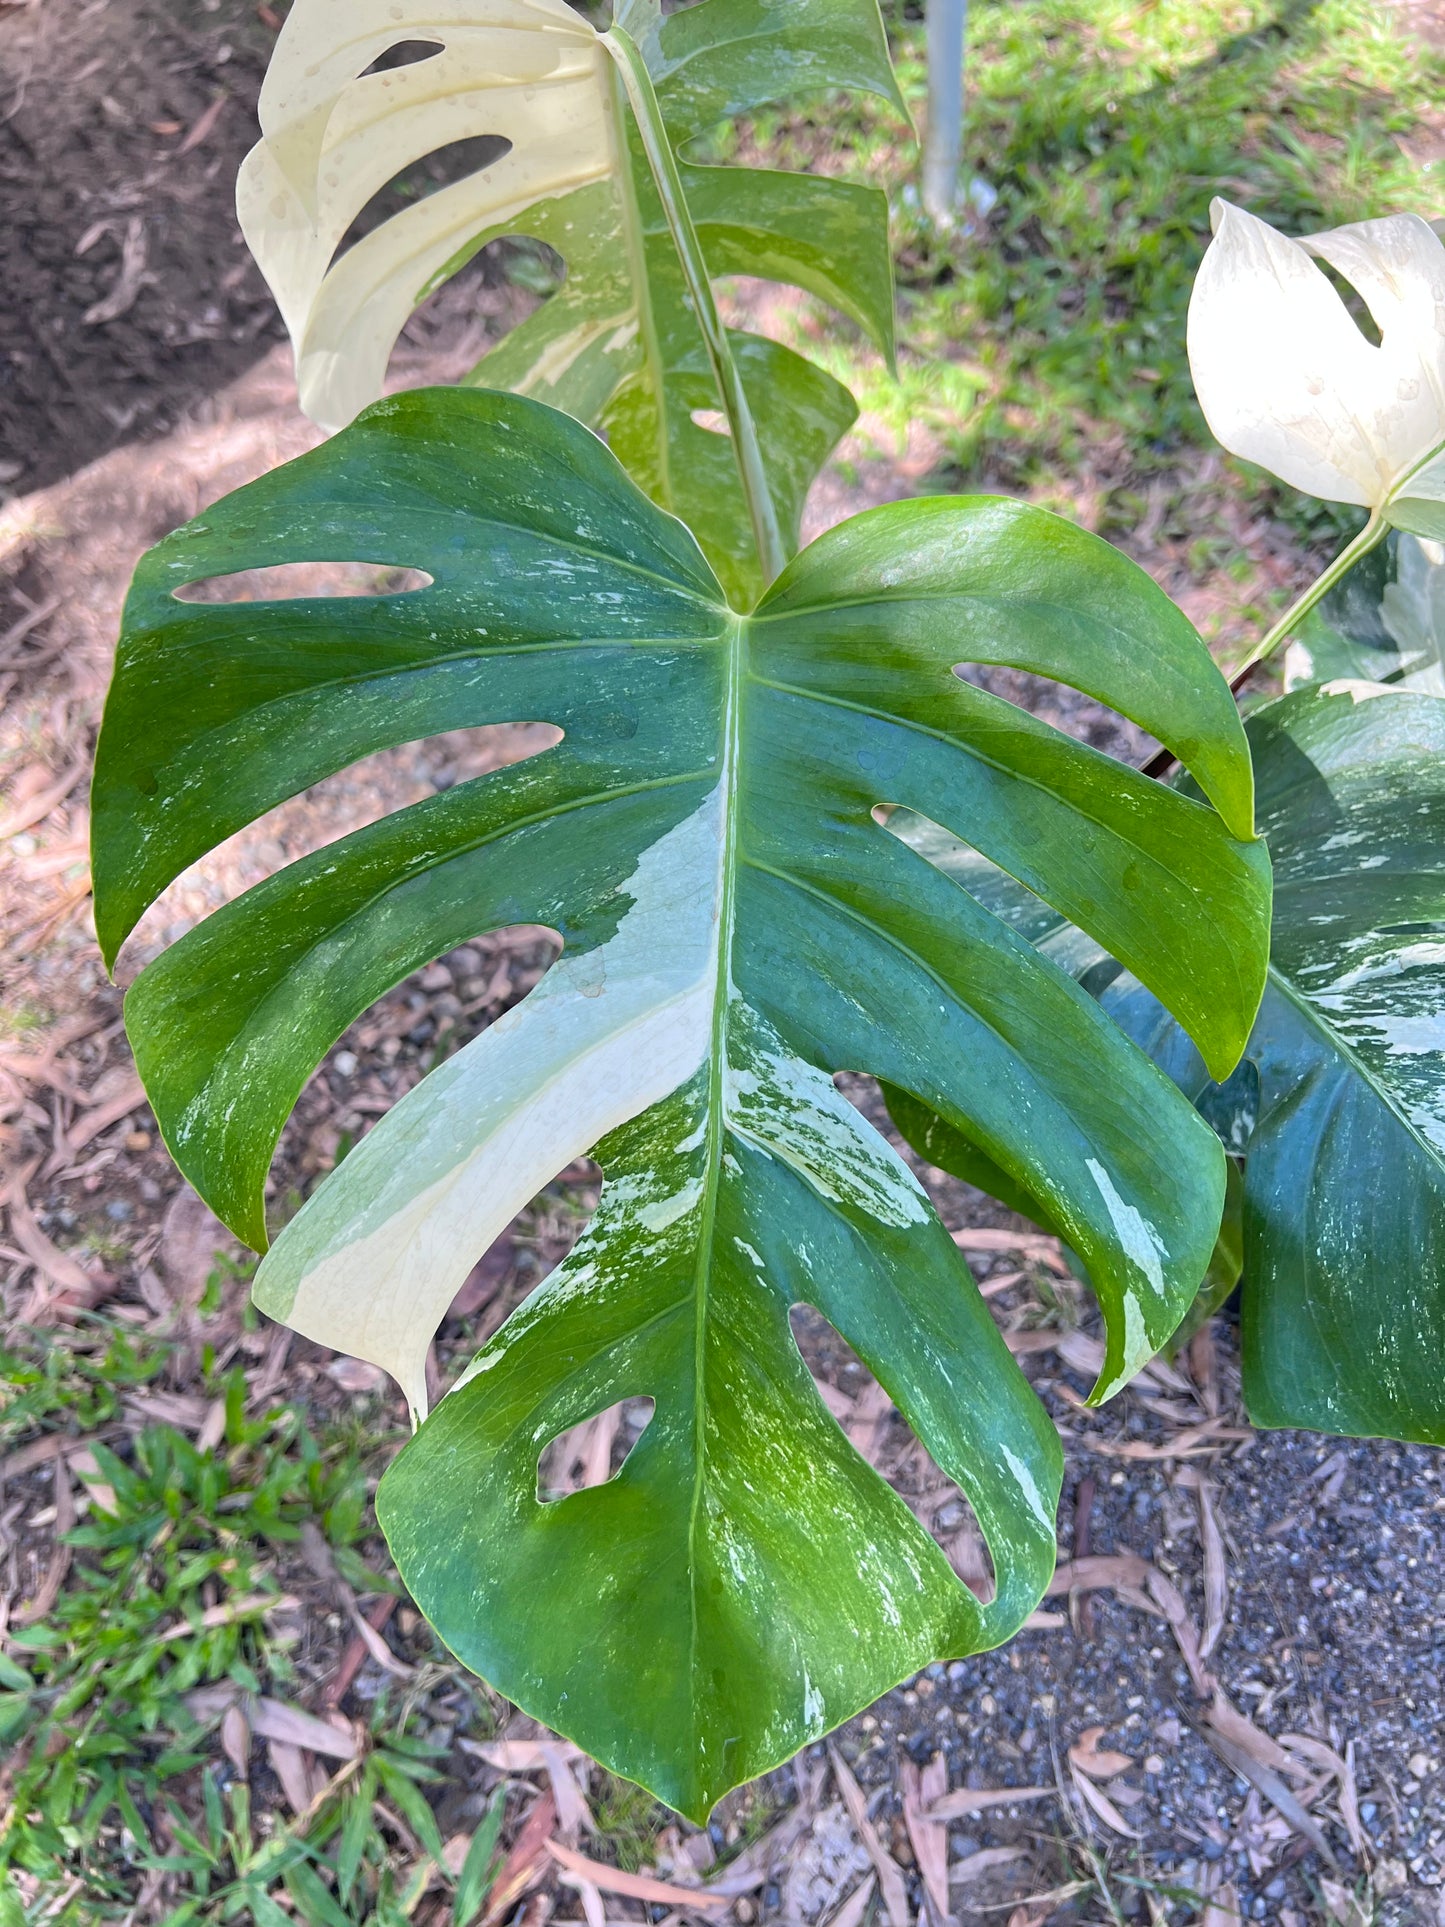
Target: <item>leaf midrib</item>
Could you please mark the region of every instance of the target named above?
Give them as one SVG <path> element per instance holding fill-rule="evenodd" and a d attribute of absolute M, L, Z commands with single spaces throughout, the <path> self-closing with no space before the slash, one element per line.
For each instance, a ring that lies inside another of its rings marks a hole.
<path fill-rule="evenodd" d="M 737 801 L 740 721 L 746 617 L 734 617 L 728 644 L 728 670 L 721 732 L 722 844 L 719 854 L 718 934 L 706 1105 L 708 1139 L 702 1216 L 694 1263 L 694 1410 L 695 1466 L 687 1529 L 687 1560 L 689 1584 L 689 1679 L 697 1681 L 699 1641 L 697 1538 L 702 1509 L 708 1431 L 705 1388 L 708 1293 L 726 1129 L 724 1085 L 731 983 L 731 962 L 735 921 L 738 826 Z"/>
<path fill-rule="evenodd" d="M 655 455 L 663 503 L 671 508 L 673 501 L 664 363 L 653 305 L 647 258 L 646 234 L 636 188 L 629 132 L 629 108 L 615 62 L 609 59 L 608 85 L 611 91 L 613 136 L 617 153 L 616 176 L 619 202 L 643 350 L 643 356 L 656 411 Z"/>

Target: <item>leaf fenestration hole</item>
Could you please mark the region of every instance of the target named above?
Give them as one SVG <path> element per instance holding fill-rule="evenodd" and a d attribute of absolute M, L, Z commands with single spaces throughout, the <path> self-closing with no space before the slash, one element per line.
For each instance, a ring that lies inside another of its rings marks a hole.
<path fill-rule="evenodd" d="M 360 207 L 333 252 L 329 268 L 362 239 L 392 217 L 445 188 L 490 168 L 512 151 L 512 140 L 500 134 L 478 134 L 439 144 L 398 173 Z"/>
<path fill-rule="evenodd" d="M 1351 318 L 1367 341 L 1374 346 L 1381 346 L 1381 332 L 1364 298 L 1349 280 L 1323 258 L 1315 257 L 1314 264 L 1337 293 Z"/>
<path fill-rule="evenodd" d="M 185 603 L 233 604 L 320 598 L 355 598 L 412 594 L 433 585 L 434 578 L 424 571 L 400 565 L 369 562 L 333 562 L 318 560 L 280 564 L 193 580 L 171 591 L 173 599 Z"/>
<path fill-rule="evenodd" d="M 797 1304 L 789 1311 L 793 1338 L 823 1401 L 853 1447 L 886 1480 L 939 1545 L 959 1577 L 985 1605 L 996 1595 L 996 1579 L 988 1545 L 966 1494 L 938 1466 L 871 1372 L 826 1318 L 808 1304 Z"/>
<path fill-rule="evenodd" d="M 554 250 L 532 237 L 517 235 L 496 239 L 468 254 L 465 247 L 433 275 L 423 288 L 396 342 L 388 366 L 388 385 L 403 386 L 468 377 L 486 352 L 556 292 L 566 278 L 566 264 Z"/>
<path fill-rule="evenodd" d="M 965 661 L 953 665 L 952 672 L 958 679 L 1031 714 L 1068 736 L 1128 764 L 1140 765 L 1161 746 L 1157 740 L 1119 712 L 1067 685 L 1062 679 L 1037 674 L 1005 664 L 981 664 Z"/>
<path fill-rule="evenodd" d="M 618 1475 L 654 1415 L 656 1401 L 649 1395 L 620 1400 L 554 1437 L 540 1452 L 537 1467 L 537 1497 L 540 1504 L 554 1503 L 577 1492 L 606 1483 Z"/>
<path fill-rule="evenodd" d="M 282 868 L 383 817 L 471 779 L 540 755 L 560 741 L 564 732 L 552 724 L 535 720 L 474 725 L 423 737 L 361 757 L 270 810 L 223 841 L 167 887 L 146 912 L 122 949 L 118 966 L 121 980 L 128 983 L 143 965 L 201 920 Z"/>
<path fill-rule="evenodd" d="M 439 40 L 409 39 L 396 42 L 374 60 L 362 73 L 361 77 L 422 63 L 445 52 L 445 44 Z"/>

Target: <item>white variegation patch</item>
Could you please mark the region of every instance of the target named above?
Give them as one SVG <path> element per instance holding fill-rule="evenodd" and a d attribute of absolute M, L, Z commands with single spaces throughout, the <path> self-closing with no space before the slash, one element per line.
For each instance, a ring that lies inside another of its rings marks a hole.
<path fill-rule="evenodd" d="M 900 1227 L 924 1222 L 930 1210 L 925 1192 L 904 1161 L 820 1070 L 790 1052 L 777 1032 L 749 1007 L 741 1003 L 730 1029 L 730 1061 L 726 1074 L 726 1110 L 729 1129 L 756 1148 L 792 1166 L 824 1200 L 858 1207 L 883 1224 Z"/>
<path fill-rule="evenodd" d="M 424 1360 L 432 1336 L 473 1263 L 544 1184 L 611 1131 L 680 1088 L 701 1066 L 710 1048 L 717 983 L 723 808 L 721 784 L 698 810 L 643 854 L 626 888 L 632 903 L 607 942 L 573 957 L 564 953 L 529 996 L 400 1100 L 279 1237 L 258 1273 L 255 1295 L 260 1307 L 318 1341 L 376 1363 L 396 1376 L 417 1414 L 426 1409 Z M 641 1206 L 680 1218 L 688 1207 L 675 1196 Z"/>
<path fill-rule="evenodd" d="M 1163 1297 L 1166 1288 L 1162 1262 L 1168 1254 L 1155 1226 L 1121 1196 L 1105 1166 L 1093 1157 L 1086 1159 L 1086 1165 L 1104 1201 L 1121 1247 L 1135 1268 L 1148 1283 L 1156 1297 Z"/>
<path fill-rule="evenodd" d="M 1445 498 L 1445 249 L 1425 219 L 1398 214 L 1292 240 L 1249 212 L 1217 199 L 1210 210 L 1215 234 L 1194 284 L 1188 323 L 1188 350 L 1196 391 L 1210 428 L 1225 447 L 1312 494 L 1379 510 L 1408 529 L 1422 506 L 1434 508 Z M 1367 340 L 1316 261 L 1322 260 L 1356 287 L 1381 332 L 1378 345 Z"/>
<path fill-rule="evenodd" d="M 709 1185 L 741 1175 L 729 1139 L 786 1164 L 826 1203 L 859 1211 L 889 1227 L 923 1226 L 931 1214 L 926 1194 L 904 1161 L 819 1069 L 791 1052 L 775 1029 L 735 992 L 722 948 L 726 902 L 728 767 L 703 806 L 644 853 L 623 892 L 630 903 L 607 942 L 560 958 L 530 995 L 398 1102 L 279 1237 L 258 1273 L 255 1295 L 260 1307 L 318 1341 L 381 1365 L 398 1379 L 418 1417 L 426 1412 L 425 1357 L 431 1338 L 472 1265 L 524 1205 L 561 1170 L 613 1130 L 674 1098 L 709 1062 L 718 1061 L 713 1112 L 703 1091 L 699 1123 L 679 1139 L 675 1122 L 660 1143 L 657 1169 L 605 1179 L 593 1236 L 551 1276 L 532 1303 L 535 1311 L 591 1287 L 593 1248 L 636 1253 L 642 1263 L 660 1238 L 695 1237 Z M 499 1333 L 467 1376 L 496 1364 L 507 1339 Z M 760 1278 L 766 1261 L 745 1239 L 733 1239 Z"/>
<path fill-rule="evenodd" d="M 1169 1254 L 1154 1225 L 1122 1196 L 1105 1166 L 1098 1159 L 1089 1157 L 1085 1164 L 1104 1202 L 1120 1246 L 1129 1262 L 1133 1273 L 1147 1283 L 1156 1305 L 1164 1303 L 1166 1287 L 1163 1265 Z M 1107 1382 L 1101 1381 L 1096 1394 L 1101 1399 L 1113 1396 L 1152 1357 L 1163 1334 L 1151 1338 L 1146 1318 L 1137 1293 L 1126 1288 L 1122 1295 L 1123 1329 L 1123 1356 L 1120 1368 Z"/>
<path fill-rule="evenodd" d="M 1445 1149 L 1445 942 L 1427 939 L 1395 943 L 1374 933 L 1346 947 L 1344 955 L 1364 949 L 1367 958 L 1340 971 L 1338 953 L 1328 983 L 1305 991 L 1310 1002 L 1325 1013 L 1342 1040 L 1359 1056 L 1399 1110 L 1436 1151 Z"/>

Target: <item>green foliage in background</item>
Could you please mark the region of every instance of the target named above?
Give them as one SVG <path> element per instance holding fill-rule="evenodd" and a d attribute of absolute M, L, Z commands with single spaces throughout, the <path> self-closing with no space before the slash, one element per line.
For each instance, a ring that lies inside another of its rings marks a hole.
<path fill-rule="evenodd" d="M 714 136 L 718 155 L 749 154 L 888 186 L 893 202 L 904 385 L 901 398 L 868 360 L 831 344 L 819 357 L 887 421 L 919 413 L 940 431 L 949 461 L 962 477 L 1048 489 L 1095 475 L 1115 497 L 1105 508 L 1104 533 L 1128 533 L 1144 512 L 1138 481 L 1211 443 L 1191 389 L 1183 326 L 1190 290 L 1209 232 L 1209 203 L 1217 193 L 1251 206 L 1288 231 L 1317 229 L 1398 209 L 1441 214 L 1441 197 L 1413 154 L 1432 152 L 1445 80 L 1445 56 L 1410 32 L 1397 10 L 1373 0 L 1164 0 L 1143 9 L 1124 0 L 975 0 L 969 11 L 965 177 L 980 176 L 999 196 L 988 217 L 944 241 L 930 231 L 913 194 L 912 151 L 894 119 L 868 102 L 816 101 L 803 114 L 781 109 Z M 1358 518 L 1259 477 L 1258 496 L 1309 539 L 1331 541 Z M 925 94 L 922 7 L 892 5 L 886 11 L 901 88 L 916 112 Z M 1197 505 L 1171 512 L 1165 533 L 1197 534 Z"/>

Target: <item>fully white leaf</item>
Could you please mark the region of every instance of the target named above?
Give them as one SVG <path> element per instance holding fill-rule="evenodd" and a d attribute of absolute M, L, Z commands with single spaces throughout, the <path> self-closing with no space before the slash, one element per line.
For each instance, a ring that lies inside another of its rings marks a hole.
<path fill-rule="evenodd" d="M 1225 447 L 1314 496 L 1378 509 L 1393 502 L 1445 500 L 1445 462 L 1430 461 L 1445 442 L 1445 248 L 1426 222 L 1413 215 L 1396 215 L 1293 240 L 1248 212 L 1217 199 L 1211 208 L 1215 234 L 1195 283 L 1189 314 L 1188 347 L 1196 392 L 1213 433 Z M 1316 260 L 1324 260 L 1357 289 L 1382 336 L 1377 345 L 1366 337 Z"/>

